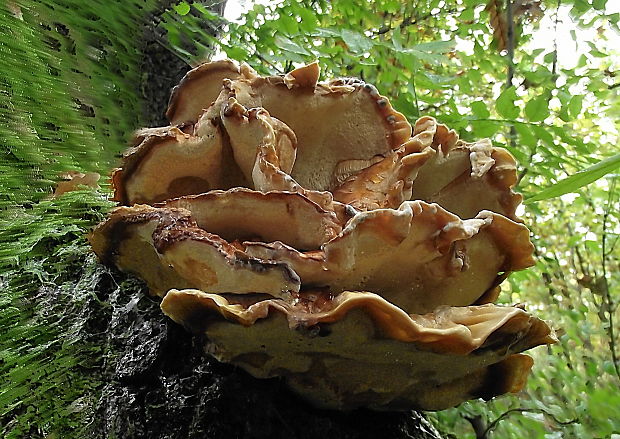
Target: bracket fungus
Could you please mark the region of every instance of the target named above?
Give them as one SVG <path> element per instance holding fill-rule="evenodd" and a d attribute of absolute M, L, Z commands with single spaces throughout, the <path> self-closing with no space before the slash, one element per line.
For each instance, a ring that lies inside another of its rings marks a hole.
<path fill-rule="evenodd" d="M 474 398 L 488 398 L 522 389 L 533 362 L 523 351 L 556 340 L 549 325 L 518 307 L 494 305 L 502 282 L 512 272 L 534 265 L 529 232 L 515 213 L 522 197 L 511 190 L 516 183 L 516 163 L 509 153 L 484 139 L 470 144 L 429 116 L 410 124 L 373 86 L 349 77 L 320 83 L 317 62 L 280 76 L 261 77 L 248 66 L 218 60 L 195 68 L 174 88 L 167 114 L 171 126 L 141 130 L 113 176 L 115 200 L 121 203 L 90 235 L 91 245 L 102 261 L 145 279 L 151 293 L 162 297 L 161 310 L 172 319 L 205 339 L 205 351 L 222 361 L 236 364 L 258 378 L 281 376 L 293 390 L 320 407 L 343 409 L 366 407 L 379 410 L 444 409 Z"/>

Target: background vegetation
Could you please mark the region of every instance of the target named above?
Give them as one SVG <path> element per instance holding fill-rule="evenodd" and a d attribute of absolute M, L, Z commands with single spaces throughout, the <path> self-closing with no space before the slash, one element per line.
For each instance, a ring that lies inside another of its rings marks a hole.
<path fill-rule="evenodd" d="M 458 438 L 584 437 L 607 438 L 620 435 L 620 315 L 618 311 L 620 274 L 620 206 L 618 184 L 619 53 L 614 49 L 620 30 L 620 13 L 607 13 L 609 0 L 525 0 L 477 2 L 472 0 L 366 1 L 355 0 L 307 1 L 284 0 L 271 5 L 252 5 L 237 22 L 223 20 L 201 3 L 178 3 L 163 16 L 161 44 L 192 66 L 217 51 L 266 73 L 284 73 L 298 64 L 318 59 L 326 76 L 358 76 L 376 85 L 410 120 L 429 114 L 457 130 L 466 141 L 490 136 L 494 144 L 508 148 L 520 162 L 518 190 L 525 195 L 524 221 L 530 226 L 538 257 L 537 267 L 510 276 L 500 299 L 503 303 L 524 303 L 558 330 L 559 344 L 534 351 L 536 365 L 524 393 L 484 403 L 474 402 L 432 415 L 440 431 Z M 140 125 L 140 55 L 135 46 L 137 24 L 154 5 L 139 0 L 103 6 L 71 0 L 9 3 L 0 14 L 0 57 L 3 63 L 0 139 L 3 157 L 0 163 L 2 214 L 0 226 L 0 326 L 6 330 L 0 337 L 0 432 L 11 437 L 75 433 L 89 422 L 91 400 L 98 395 L 97 370 L 102 348 L 95 343 L 72 345 L 73 335 L 84 330 L 71 318 L 86 307 L 104 306 L 89 294 L 89 284 L 66 283 L 68 276 L 89 279 L 99 268 L 88 256 L 83 234 L 109 206 L 102 195 L 92 192 L 72 193 L 53 201 L 47 198 L 60 171 L 74 170 L 108 172 L 131 130 Z M 562 47 L 573 47 L 578 56 L 574 65 L 563 58 Z M 55 287 L 56 295 L 43 294 L 41 287 Z M 210 26 L 223 33 L 216 39 Z M 567 28 L 572 42 L 563 41 Z"/>
<path fill-rule="evenodd" d="M 104 352 L 95 329 L 87 326 L 89 314 L 106 315 L 106 305 L 93 293 L 103 270 L 92 257 L 85 239 L 86 232 L 101 219 L 111 206 L 104 192 L 73 192 L 57 199 L 50 198 L 56 183 L 66 171 L 97 172 L 106 175 L 126 146 L 127 136 L 141 123 L 140 80 L 141 53 L 135 43 L 142 38 L 142 23 L 156 1 L 117 2 L 112 7 L 104 2 L 83 2 L 78 0 L 3 1 L 0 10 L 0 215 L 0 437 L 14 438 L 65 437 L 84 437 L 101 384 L 100 373 Z"/>

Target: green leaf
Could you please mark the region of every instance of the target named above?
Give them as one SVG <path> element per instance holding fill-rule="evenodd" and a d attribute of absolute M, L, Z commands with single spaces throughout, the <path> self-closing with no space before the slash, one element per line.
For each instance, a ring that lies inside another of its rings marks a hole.
<path fill-rule="evenodd" d="M 403 51 L 403 38 L 401 33 L 399 32 L 393 32 L 393 34 L 391 40 L 390 40 L 394 50 L 398 51 L 399 52 Z"/>
<path fill-rule="evenodd" d="M 437 54 L 419 51 L 414 49 L 407 49 L 403 51 L 414 57 L 422 61 L 437 65 L 442 63 L 446 58 L 445 56 Z"/>
<path fill-rule="evenodd" d="M 300 27 L 306 32 L 312 32 L 317 28 L 318 22 L 317 18 L 313 11 L 304 7 L 295 8 L 301 19 Z"/>
<path fill-rule="evenodd" d="M 490 117 L 490 113 L 488 109 L 486 104 L 482 101 L 476 101 L 471 104 L 471 109 L 474 116 L 479 119 L 486 119 Z"/>
<path fill-rule="evenodd" d="M 277 35 L 274 40 L 275 45 L 279 48 L 285 51 L 302 55 L 308 56 L 312 55 L 309 51 L 297 44 L 297 43 L 286 37 L 281 35 Z"/>
<path fill-rule="evenodd" d="M 397 0 L 391 0 L 384 3 L 383 6 L 386 12 L 393 13 L 397 12 L 400 8 L 401 6 L 401 2 Z"/>
<path fill-rule="evenodd" d="M 369 51 L 373 45 L 372 41 L 361 33 L 347 29 L 341 29 L 341 36 L 343 40 L 347 45 L 350 51 L 354 53 L 361 53 Z"/>
<path fill-rule="evenodd" d="M 514 127 L 519 136 L 520 142 L 522 144 L 531 147 L 536 147 L 538 143 L 538 139 L 536 137 L 532 132 L 527 125 L 523 124 L 515 124 Z"/>
<path fill-rule="evenodd" d="M 587 65 L 588 61 L 587 55 L 583 54 L 579 57 L 579 59 L 576 67 L 581 68 L 579 67 L 584 67 Z"/>
<path fill-rule="evenodd" d="M 584 96 L 582 95 L 574 95 L 570 100 L 568 104 L 567 109 L 569 115 L 572 119 L 576 119 L 579 115 L 581 113 Z"/>
<path fill-rule="evenodd" d="M 555 141 L 552 135 L 548 131 L 545 127 L 533 125 L 531 128 L 532 130 L 536 135 L 541 140 L 546 144 L 550 146 L 554 146 L 555 145 Z"/>
<path fill-rule="evenodd" d="M 495 122 L 483 120 L 475 120 L 471 122 L 472 130 L 477 138 L 481 138 L 492 137 L 499 129 L 501 125 Z"/>
<path fill-rule="evenodd" d="M 607 53 L 602 52 L 597 49 L 591 49 L 589 53 L 593 56 L 596 57 L 601 58 L 605 58 L 609 56 Z"/>
<path fill-rule="evenodd" d="M 518 98 L 516 94 L 516 90 L 514 86 L 511 86 L 503 91 L 497 99 L 496 102 L 496 109 L 500 116 L 506 119 L 512 120 L 518 118 L 520 113 L 520 109 L 515 105 L 515 102 Z"/>
<path fill-rule="evenodd" d="M 224 46 L 223 48 L 229 58 L 237 60 L 240 61 L 245 59 L 248 57 L 248 53 L 243 48 L 236 46 Z"/>
<path fill-rule="evenodd" d="M 322 37 L 340 37 L 341 33 L 337 31 L 332 29 L 326 28 L 317 28 L 312 32 L 311 36 Z"/>
<path fill-rule="evenodd" d="M 187 2 L 182 2 L 177 5 L 174 6 L 175 11 L 180 15 L 183 16 L 187 15 L 190 11 L 190 6 Z"/>
<path fill-rule="evenodd" d="M 579 41 L 579 38 L 577 36 L 576 31 L 575 29 L 571 29 L 570 32 L 571 37 L 575 42 Z"/>
<path fill-rule="evenodd" d="M 590 6 L 586 0 L 575 0 L 573 8 L 576 12 L 575 11 L 576 15 L 580 15 L 590 9 Z"/>
<path fill-rule="evenodd" d="M 555 52 L 550 52 L 546 54 L 545 54 L 543 58 L 544 62 L 550 64 L 552 63 L 555 57 Z"/>
<path fill-rule="evenodd" d="M 528 119 L 532 122 L 538 122 L 542 121 L 549 116 L 548 102 L 549 104 L 549 93 L 543 93 L 528 102 L 525 107 L 525 113 Z"/>
<path fill-rule="evenodd" d="M 540 84 L 550 80 L 552 75 L 552 73 L 546 68 L 540 65 L 536 70 L 529 72 L 525 72 L 524 75 L 528 81 L 534 84 Z M 552 62 L 553 58 L 551 61 Z"/>
<path fill-rule="evenodd" d="M 526 204 L 539 201 L 557 197 L 568 193 L 572 193 L 585 186 L 595 181 L 620 167 L 620 153 L 599 162 L 599 163 L 568 177 L 562 180 L 557 183 L 546 188 L 534 195 L 527 198 L 524 202 Z"/>
<path fill-rule="evenodd" d="M 418 44 L 412 47 L 411 49 L 416 51 L 430 53 L 446 53 L 451 51 L 455 49 L 456 42 L 451 40 L 444 41 L 437 41 Z"/>
<path fill-rule="evenodd" d="M 286 15 L 282 14 L 276 23 L 277 23 L 286 34 L 293 36 L 297 34 L 299 30 L 297 21 L 293 17 Z"/>
<path fill-rule="evenodd" d="M 560 101 L 561 105 L 558 115 L 562 121 L 567 122 L 571 121 L 572 119 L 568 111 L 568 105 L 572 97 L 570 93 L 569 93 L 563 89 L 557 89 L 557 97 Z"/>
<path fill-rule="evenodd" d="M 219 22 L 222 21 L 222 17 L 214 13 L 206 8 L 203 4 L 199 3 L 193 3 L 192 6 L 198 10 L 200 12 L 204 19 L 211 20 L 215 22 Z"/>
<path fill-rule="evenodd" d="M 464 8 L 459 18 L 459 20 L 465 22 L 474 20 L 474 16 L 475 8 Z"/>

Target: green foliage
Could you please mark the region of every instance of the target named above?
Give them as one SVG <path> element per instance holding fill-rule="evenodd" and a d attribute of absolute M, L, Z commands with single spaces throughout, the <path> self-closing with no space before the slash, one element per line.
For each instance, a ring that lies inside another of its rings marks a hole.
<path fill-rule="evenodd" d="M 96 397 L 99 384 L 97 368 L 101 361 L 101 346 L 88 341 L 85 325 L 89 306 L 101 306 L 94 295 L 94 289 L 103 269 L 95 260 L 85 239 L 85 232 L 102 219 L 112 204 L 99 194 L 88 192 L 71 192 L 56 200 L 45 200 L 35 204 L 28 210 L 13 208 L 1 223 L 0 232 L 2 271 L 0 279 L 4 291 L 0 297 L 0 326 L 4 329 L 0 340 L 0 375 L 7 381 L 0 391 L 0 433 L 6 438 L 43 437 L 51 433 L 65 435 L 71 432 L 78 438 L 85 427 L 90 408 Z"/>
<path fill-rule="evenodd" d="M 87 231 L 102 218 L 111 205 L 102 194 L 91 192 L 71 192 L 55 200 L 49 197 L 62 172 L 77 170 L 107 173 L 125 144 L 128 134 L 138 126 L 141 109 L 138 94 L 140 52 L 135 45 L 142 31 L 140 24 L 155 1 L 136 0 L 113 4 L 72 0 L 5 1 L 0 7 L 0 57 L 2 64 L 0 83 L 0 325 L 0 436 L 8 438 L 83 437 L 100 384 L 97 370 L 102 360 L 101 349 L 88 334 L 86 313 L 103 306 L 92 293 L 104 270 L 94 259 L 85 238 Z"/>
<path fill-rule="evenodd" d="M 0 83 L 1 104 L 0 149 L 0 207 L 41 199 L 48 193 L 61 172 L 71 170 L 108 172 L 119 152 L 124 150 L 128 134 L 139 126 L 140 104 L 135 90 L 140 78 L 139 65 L 140 55 L 133 43 L 139 22 L 144 17 L 143 1 L 126 2 L 111 8 L 102 2 L 81 2 L 77 0 L 9 2 L 0 8 L 0 27 L 2 34 L 0 57 L 3 61 L 3 73 Z"/>
<path fill-rule="evenodd" d="M 540 13 L 514 10 L 514 53 L 498 52 L 491 25 L 491 10 L 477 2 L 465 0 L 402 2 L 391 0 L 282 1 L 269 5 L 256 4 L 233 23 L 213 16 L 195 3 L 190 8 L 224 30 L 225 38 L 215 39 L 191 25 L 196 16 L 169 13 L 163 27 L 174 30 L 168 46 L 184 57 L 188 54 L 175 45 L 174 34 L 203 47 L 214 46 L 228 56 L 248 63 L 262 73 L 283 73 L 303 63 L 318 60 L 325 76 L 358 76 L 376 85 L 410 121 L 421 115 L 432 115 L 457 130 L 466 141 L 490 136 L 496 145 L 507 147 L 520 162 L 518 187 L 529 203 L 524 220 L 532 229 L 538 257 L 537 267 L 511 275 L 499 300 L 504 303 L 523 302 L 558 329 L 559 344 L 534 352 L 536 363 L 526 390 L 517 396 L 502 397 L 488 403 L 472 402 L 434 415 L 441 429 L 460 438 L 475 438 L 469 419 L 480 419 L 487 428 L 485 437 L 510 438 L 533 437 L 606 437 L 620 433 L 620 407 L 617 389 L 620 384 L 618 295 L 620 280 L 619 256 L 620 206 L 616 181 L 619 107 L 617 78 L 619 54 L 607 38 L 619 32 L 620 14 L 605 12 L 606 1 L 564 0 L 542 1 Z M 558 52 L 560 30 L 567 27 L 582 53 L 573 67 Z M 543 20 L 552 25 L 546 36 L 534 37 Z M 587 29 L 594 29 L 596 37 L 584 42 Z M 188 63 L 200 62 L 200 57 L 187 56 Z"/>
<path fill-rule="evenodd" d="M 615 155 L 607 158 L 596 164 L 574 174 L 548 187 L 525 200 L 525 204 L 533 202 L 557 197 L 569 193 L 574 192 L 583 187 L 614 171 L 620 167 L 620 154 Z"/>

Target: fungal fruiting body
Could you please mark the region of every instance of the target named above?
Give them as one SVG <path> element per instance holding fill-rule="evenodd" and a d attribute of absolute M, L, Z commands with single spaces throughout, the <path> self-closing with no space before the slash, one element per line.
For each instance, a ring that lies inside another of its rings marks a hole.
<path fill-rule="evenodd" d="M 346 409 L 365 407 L 381 410 L 444 409 L 474 398 L 488 398 L 522 389 L 533 362 L 523 351 L 555 340 L 549 325 L 518 307 L 494 305 L 502 281 L 512 272 L 534 265 L 529 232 L 514 212 L 522 198 L 511 190 L 516 182 L 516 162 L 506 150 L 493 147 L 488 139 L 469 144 L 431 117 L 423 117 L 411 125 L 373 86 L 351 78 L 320 82 L 316 62 L 281 76 L 260 77 L 249 66 L 222 61 L 204 64 L 189 72 L 173 92 L 167 114 L 171 126 L 141 130 L 113 176 L 115 200 L 121 203 L 91 234 L 91 245 L 102 261 L 144 278 L 152 294 L 162 296 L 162 312 L 191 331 L 205 336 L 205 351 L 220 360 L 240 366 L 258 378 L 283 377 L 292 389 L 320 407 Z"/>

